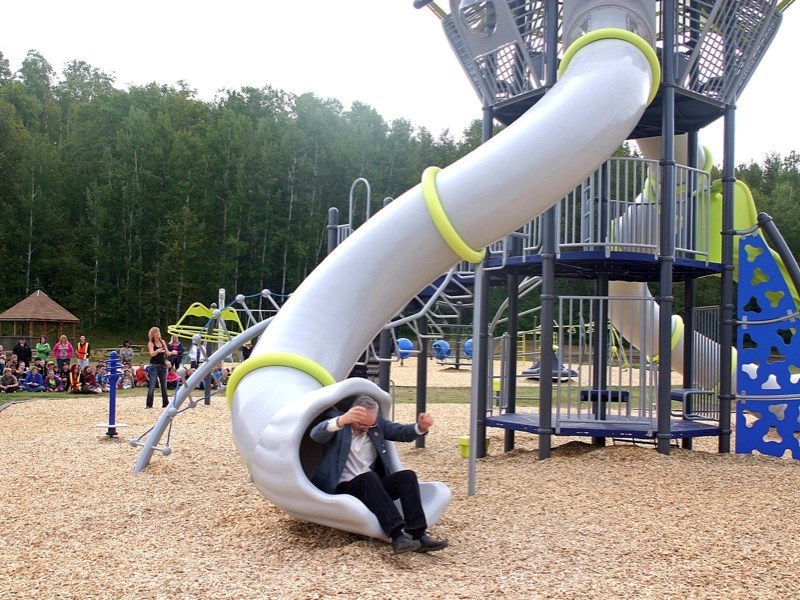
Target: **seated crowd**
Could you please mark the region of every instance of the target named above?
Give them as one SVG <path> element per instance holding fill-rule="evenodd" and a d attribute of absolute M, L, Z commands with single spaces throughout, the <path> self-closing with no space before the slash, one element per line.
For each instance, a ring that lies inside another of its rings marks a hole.
<path fill-rule="evenodd" d="M 97 363 L 95 367 L 88 365 L 82 368 L 78 363 L 64 362 L 59 369 L 53 361 L 45 361 L 41 358 L 33 359 L 33 364 L 29 367 L 24 361 L 20 361 L 15 353 L 0 367 L 0 393 L 11 393 L 19 391 L 40 392 L 60 392 L 82 394 L 99 394 L 111 391 L 111 380 L 104 362 Z M 117 389 L 128 390 L 135 388 L 147 388 L 149 383 L 148 365 L 142 363 L 134 370 L 129 362 L 124 362 L 121 375 L 117 380 Z M 226 385 L 233 368 L 227 368 L 220 362 L 212 372 L 211 389 L 216 390 L 222 385 Z M 175 366 L 170 366 L 167 375 L 167 389 L 176 389 L 180 378 Z M 197 370 L 187 366 L 185 376 L 186 380 Z M 196 389 L 205 389 L 205 382 L 200 382 Z"/>

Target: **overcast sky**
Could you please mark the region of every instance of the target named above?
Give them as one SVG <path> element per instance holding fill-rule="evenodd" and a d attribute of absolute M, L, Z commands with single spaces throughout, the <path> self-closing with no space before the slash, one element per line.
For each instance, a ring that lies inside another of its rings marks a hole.
<path fill-rule="evenodd" d="M 89 0 L 58 1 L 42 0 L 35 2 L 5 2 L 0 23 L 0 49 L 16 71 L 29 48 L 38 50 L 59 73 L 67 61 L 79 59 L 116 76 L 116 85 L 187 82 L 204 100 L 211 100 L 219 89 L 269 85 L 294 93 L 315 92 L 318 96 L 338 98 L 347 108 L 354 99 L 371 105 L 387 120 L 403 117 L 430 129 L 436 135 L 446 128 L 457 138 L 472 119 L 480 118 L 480 104 L 447 42 L 439 22 L 429 10 L 414 10 L 411 0 L 259 0 L 210 3 L 175 0 L 116 2 Z M 791 72 L 797 70 L 790 57 L 798 54 L 800 23 L 799 8 L 789 10 L 775 41 L 738 103 L 736 162 L 763 161 L 766 153 L 800 151 L 800 120 L 795 116 L 798 87 Z M 722 134 L 721 121 L 701 131 L 701 142 L 713 150 L 717 165 L 721 160 Z"/>

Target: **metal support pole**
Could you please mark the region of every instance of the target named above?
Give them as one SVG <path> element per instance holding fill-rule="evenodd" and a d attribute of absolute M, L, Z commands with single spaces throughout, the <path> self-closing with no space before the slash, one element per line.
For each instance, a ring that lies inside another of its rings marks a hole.
<path fill-rule="evenodd" d="M 488 291 L 487 278 L 483 272 L 483 266 L 478 264 L 475 271 L 475 303 L 473 328 L 474 352 L 471 386 L 469 466 L 468 471 L 468 495 L 474 495 L 476 491 L 476 459 L 486 456 L 485 441 L 486 430 L 485 421 L 487 398 L 487 383 L 489 352 L 488 336 L 486 324 L 487 318 Z"/>
<path fill-rule="evenodd" d="M 487 398 L 488 362 L 491 350 L 488 343 L 488 278 L 481 264 L 475 267 L 474 279 L 473 348 L 474 353 L 471 386 L 469 465 L 468 472 L 468 495 L 474 495 L 476 491 L 476 459 L 486 456 L 485 440 L 486 430 L 485 421 Z M 493 112 L 491 106 L 485 105 L 483 109 L 482 130 L 482 141 L 486 143 L 493 135 Z"/>
<path fill-rule="evenodd" d="M 417 364 L 417 382 L 427 382 L 427 372 L 428 354 L 427 349 L 428 341 L 426 337 L 428 323 L 427 318 L 424 316 L 418 319 L 419 343 L 419 350 Z M 417 385 L 416 392 L 416 415 L 427 410 L 427 385 Z M 426 436 L 423 436 L 416 439 L 415 444 L 417 448 L 424 448 Z"/>
<path fill-rule="evenodd" d="M 683 319 L 684 323 L 683 374 L 683 387 L 687 389 L 694 388 L 694 335 L 695 327 L 694 318 L 695 296 L 695 279 L 687 279 L 684 285 L 684 312 Z M 689 177 L 686 194 L 686 202 L 690 204 L 696 196 L 693 194 L 699 183 L 696 173 L 690 169 L 697 168 L 698 138 L 697 131 L 689 131 L 687 138 Z M 689 247 L 693 249 L 696 245 L 697 217 L 696 206 L 690 206 L 687 211 L 690 216 L 690 221 L 687 225 L 687 229 L 690 233 L 690 240 Z M 693 449 L 693 438 L 687 437 L 681 440 L 681 446 L 686 449 Z M 685 406 L 686 412 L 691 412 L 691 406 Z M 691 394 L 684 402 L 691 402 Z"/>
<path fill-rule="evenodd" d="M 327 251 L 329 255 L 338 245 L 338 227 L 339 223 L 338 218 L 339 212 L 337 208 L 331 207 L 328 211 L 327 238 Z"/>
<path fill-rule="evenodd" d="M 596 318 L 597 324 L 595 328 L 593 345 L 595 349 L 592 388 L 598 391 L 596 402 L 590 399 L 594 409 L 596 419 L 605 420 L 607 406 L 610 396 L 606 397 L 602 392 L 608 389 L 609 351 L 611 342 L 608 298 L 609 290 L 609 273 L 601 273 L 597 275 L 595 285 L 596 295 L 604 300 L 597 302 Z M 592 444 L 598 446 L 606 446 L 606 437 L 592 437 Z"/>
<path fill-rule="evenodd" d="M 379 363 L 378 384 L 380 388 L 387 392 L 390 392 L 390 378 L 392 346 L 391 330 L 385 329 L 379 333 L 379 345 L 378 354 L 380 359 Z"/>
<path fill-rule="evenodd" d="M 518 353 L 517 354 L 518 331 L 519 294 L 519 275 L 515 273 L 507 273 L 508 313 L 507 329 L 508 339 L 508 354 L 504 363 L 505 369 L 504 377 L 507 391 L 507 400 L 506 413 L 516 413 L 516 408 L 517 378 L 516 380 Z M 508 452 L 514 449 L 515 439 L 515 431 L 507 428 L 504 433 L 504 451 Z"/>
<path fill-rule="evenodd" d="M 723 190 L 721 255 L 723 270 L 721 275 L 720 342 L 720 380 L 719 395 L 720 433 L 717 450 L 721 453 L 730 453 L 732 404 L 734 400 L 732 386 L 732 350 L 735 338 L 734 331 L 735 326 L 734 315 L 734 268 L 733 264 L 734 250 L 734 219 L 733 215 L 735 174 L 734 155 L 735 121 L 735 106 L 729 106 L 725 108 L 724 123 L 723 160 Z"/>
<path fill-rule="evenodd" d="M 109 437 L 115 437 L 117 434 L 116 421 L 116 396 L 117 382 L 120 377 L 120 369 L 117 352 L 113 350 L 110 355 L 109 366 L 109 380 L 110 384 L 109 401 L 109 415 L 108 426 L 106 435 Z"/>
<path fill-rule="evenodd" d="M 216 319 L 211 319 L 207 327 L 206 332 L 208 341 L 205 345 L 206 357 L 206 361 L 216 351 L 216 345 L 209 340 L 213 339 L 214 327 L 216 323 Z M 213 377 L 210 370 L 204 380 L 204 386 L 203 393 L 205 405 L 211 405 L 211 384 Z M 213 303 L 211 308 L 217 308 Z"/>
<path fill-rule="evenodd" d="M 664 0 L 662 6 L 663 51 L 662 56 L 662 133 L 661 158 L 662 184 L 660 198 L 660 238 L 659 259 L 660 263 L 659 336 L 659 375 L 657 405 L 657 451 L 669 455 L 671 439 L 671 359 L 672 317 L 674 301 L 673 294 L 673 266 L 675 258 L 675 163 L 674 142 L 675 120 L 675 60 L 674 49 L 676 8 L 674 0 Z"/>

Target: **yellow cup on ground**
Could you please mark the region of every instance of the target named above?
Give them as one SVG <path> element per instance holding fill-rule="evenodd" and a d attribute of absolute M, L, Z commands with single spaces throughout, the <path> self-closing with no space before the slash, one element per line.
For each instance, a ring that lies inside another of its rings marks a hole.
<path fill-rule="evenodd" d="M 469 458 L 470 444 L 470 436 L 468 435 L 458 436 L 458 441 L 460 456 L 463 458 Z M 485 438 L 485 446 L 488 452 L 490 441 L 489 438 Z"/>

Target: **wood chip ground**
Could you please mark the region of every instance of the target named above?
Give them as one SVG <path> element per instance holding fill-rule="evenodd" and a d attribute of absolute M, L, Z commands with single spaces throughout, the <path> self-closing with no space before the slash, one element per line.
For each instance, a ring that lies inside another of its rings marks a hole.
<path fill-rule="evenodd" d="M 695 441 L 695 450 L 674 449 L 668 457 L 648 446 L 612 445 L 597 449 L 582 439 L 557 438 L 551 460 L 538 461 L 536 437 L 517 433 L 515 451 L 503 453 L 503 431 L 490 430 L 490 455 L 477 463 L 477 495 L 467 496 L 468 461 L 459 456 L 456 437 L 468 433 L 469 414 L 467 405 L 432 405 L 436 423 L 423 450 L 408 444 L 398 444 L 403 462 L 426 479 L 445 481 L 453 490 L 453 501 L 432 533 L 449 539 L 450 547 L 440 553 L 392 556 L 386 544 L 288 517 L 256 491 L 231 441 L 229 411 L 221 398 L 179 415 L 172 432 L 172 456 L 155 456 L 149 468 L 135 476 L 131 473 L 139 453 L 127 441 L 153 425 L 159 410 L 144 410 L 144 398 L 120 398 L 117 419 L 129 425 L 114 439 L 94 425 L 107 421 L 107 399 L 66 397 L 15 404 L 0 412 L 0 598 L 285 598 L 290 599 L 337 598 L 686 599 L 783 599 L 800 598 L 800 518 L 795 504 L 800 486 L 800 464 L 793 460 L 716 453 L 716 439 Z M 413 405 L 398 405 L 396 416 L 401 422 L 413 419 Z"/>

